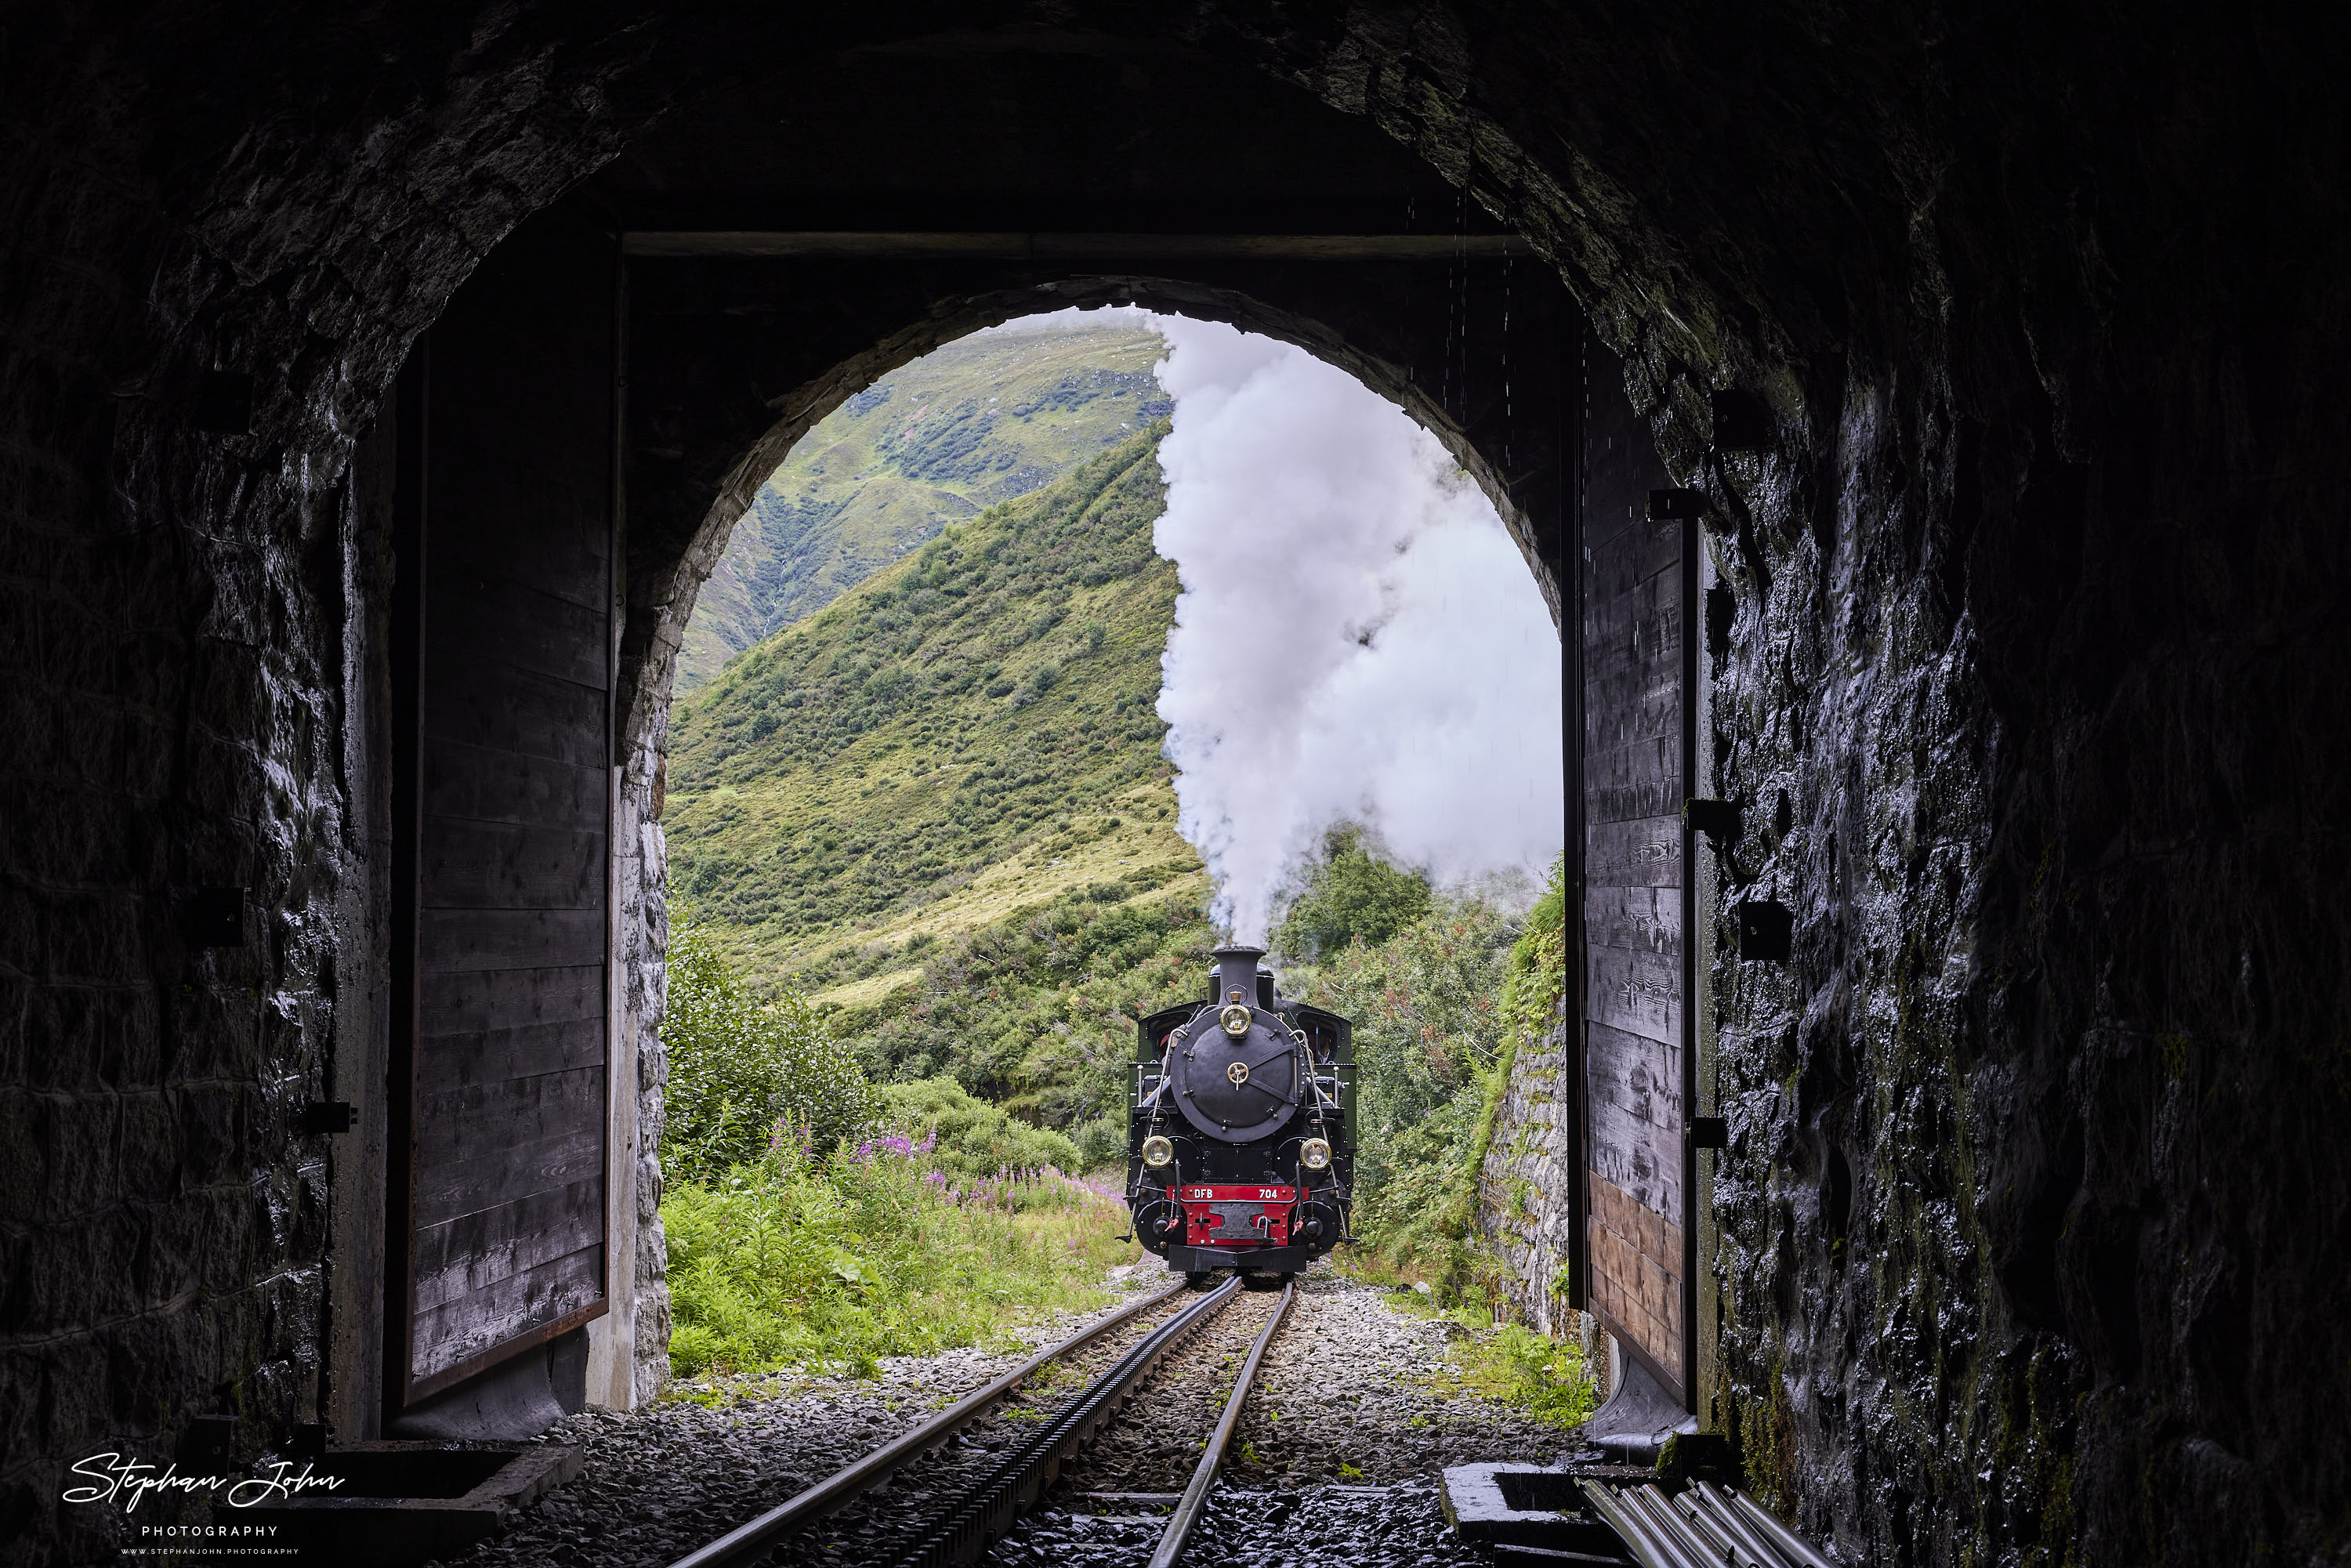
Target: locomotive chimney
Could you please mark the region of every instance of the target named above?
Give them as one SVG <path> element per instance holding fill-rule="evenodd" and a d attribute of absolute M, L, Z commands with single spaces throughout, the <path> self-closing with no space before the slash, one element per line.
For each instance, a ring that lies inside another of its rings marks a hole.
<path fill-rule="evenodd" d="M 1217 961 L 1215 998 L 1219 1007 L 1237 999 L 1254 1006 L 1259 1000 L 1258 960 L 1264 956 L 1265 949 L 1253 946 L 1235 946 L 1214 949 L 1212 955 Z"/>

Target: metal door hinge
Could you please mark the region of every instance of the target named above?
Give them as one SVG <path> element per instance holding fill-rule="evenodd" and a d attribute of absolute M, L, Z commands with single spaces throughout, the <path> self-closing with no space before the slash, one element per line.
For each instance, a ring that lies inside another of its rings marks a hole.
<path fill-rule="evenodd" d="M 1717 452 L 1750 451 L 1769 448 L 1772 444 L 1772 420 L 1771 409 L 1755 394 L 1740 389 L 1708 393 L 1713 430 L 1712 447 Z"/>
<path fill-rule="evenodd" d="M 1792 957 L 1793 917 L 1787 906 L 1776 900 L 1750 900 L 1740 903 L 1735 909 L 1735 946 L 1741 959 L 1786 962 Z"/>
<path fill-rule="evenodd" d="M 1686 800 L 1684 816 L 1688 828 L 1706 836 L 1719 850 L 1728 847 L 1739 839 L 1742 819 L 1742 806 L 1735 800 L 1692 797 Z"/>

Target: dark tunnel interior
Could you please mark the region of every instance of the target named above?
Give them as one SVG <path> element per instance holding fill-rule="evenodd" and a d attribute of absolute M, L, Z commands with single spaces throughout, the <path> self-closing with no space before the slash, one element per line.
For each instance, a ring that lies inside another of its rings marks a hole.
<path fill-rule="evenodd" d="M 234 1415 L 241 1453 L 413 1429 L 523 1365 L 552 1398 L 631 1406 L 660 1390 L 668 1317 L 658 1222 L 665 716 L 677 639 L 736 517 L 790 443 L 876 375 L 979 327 L 1067 304 L 1139 303 L 1284 337 L 1348 370 L 1436 432 L 1497 503 L 1577 658 L 1600 497 L 1687 495 L 1692 763 L 1739 811 L 1702 841 L 1711 891 L 1686 998 L 1722 1147 L 1692 1154 L 1687 1405 L 1738 1444 L 1757 1492 L 1849 1561 L 1907 1564 L 2335 1563 L 2351 1552 L 2351 1233 L 2346 564 L 2351 457 L 2343 16 L 2222 7 L 1515 4 L 876 4 L 833 8 L 426 3 L 313 12 L 196 5 L 24 11 L 0 23 L 0 1542 L 27 1564 L 110 1560 L 120 1518 L 59 1503 L 64 1466 L 103 1448 L 185 1452 L 193 1416 Z M 502 1170 L 434 1108 L 498 1091 L 434 1053 L 469 1029 L 539 1041 L 578 1158 L 528 1303 L 454 1285 L 486 1254 L 446 1195 Z M 503 810 L 570 833 L 533 872 L 536 904 L 482 916 L 434 813 L 521 779 Z M 496 977 L 523 950 L 544 953 L 527 995 Z"/>

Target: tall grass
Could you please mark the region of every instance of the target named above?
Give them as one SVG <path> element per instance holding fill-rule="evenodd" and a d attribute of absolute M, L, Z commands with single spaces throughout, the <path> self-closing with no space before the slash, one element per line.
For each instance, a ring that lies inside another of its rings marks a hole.
<path fill-rule="evenodd" d="M 803 1369 L 872 1376 L 879 1358 L 998 1340 L 1011 1327 L 1053 1310 L 1086 1310 L 1107 1301 L 1100 1283 L 1107 1269 L 1140 1256 L 1136 1245 L 1115 1239 L 1127 1226 L 1122 1197 L 1051 1168 L 1005 1171 L 967 1183 L 939 1170 L 931 1141 L 899 1135 L 841 1145 L 820 1156 L 801 1131 L 789 1130 L 760 1161 L 733 1168 L 714 1181 L 674 1184 L 663 1206 L 673 1306 L 672 1369 L 678 1375 Z"/>
<path fill-rule="evenodd" d="M 1595 1406 L 1596 1385 L 1579 1346 L 1574 1342 L 1552 1339 L 1516 1322 L 1489 1323 L 1468 1304 L 1443 1310 L 1408 1292 L 1401 1301 L 1405 1310 L 1423 1315 L 1435 1315 L 1460 1325 L 1467 1333 L 1449 1350 L 1450 1373 L 1438 1383 L 1521 1409 L 1545 1424 L 1565 1428 L 1588 1421 Z"/>
<path fill-rule="evenodd" d="M 1123 1197 L 1061 1173 L 1078 1165 L 1078 1150 L 1061 1135 L 1025 1125 L 946 1079 L 873 1089 L 820 1018 L 788 988 L 779 999 L 757 998 L 700 928 L 679 914 L 672 951 L 670 1012 L 662 1028 L 670 1053 L 670 1099 L 663 1156 L 670 1179 L 663 1207 L 672 1303 L 671 1369 L 679 1375 L 809 1368 L 870 1375 L 881 1355 L 920 1354 L 1001 1336 L 1007 1328 L 1047 1311 L 1099 1305 L 1103 1271 L 1140 1251 L 1113 1239 L 1128 1226 Z"/>

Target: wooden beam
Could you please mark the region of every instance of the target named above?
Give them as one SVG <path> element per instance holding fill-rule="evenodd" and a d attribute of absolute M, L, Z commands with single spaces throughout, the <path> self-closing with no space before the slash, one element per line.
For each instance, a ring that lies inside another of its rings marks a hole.
<path fill-rule="evenodd" d="M 1017 262 L 1108 261 L 1158 259 L 1217 260 L 1426 261 L 1534 254 L 1523 238 L 1510 235 L 1337 234 L 1306 235 L 796 231 L 632 231 L 622 235 L 622 254 L 633 258 L 806 258 L 962 259 Z"/>

